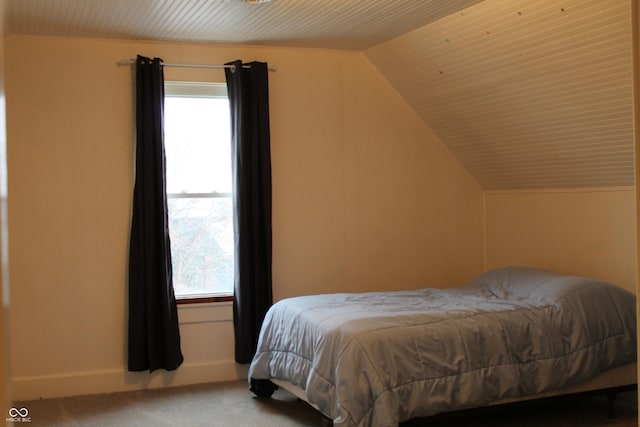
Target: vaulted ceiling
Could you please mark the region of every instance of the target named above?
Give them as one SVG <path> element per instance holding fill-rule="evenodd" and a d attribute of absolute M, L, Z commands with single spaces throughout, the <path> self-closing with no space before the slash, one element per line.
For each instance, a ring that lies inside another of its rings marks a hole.
<path fill-rule="evenodd" d="M 487 0 L 413 31 L 365 50 L 366 54 L 485 189 L 616 186 L 633 185 L 634 179 L 632 85 L 632 60 L 630 2 L 617 0 Z"/>
<path fill-rule="evenodd" d="M 77 37 L 92 37 L 248 44 L 362 50 L 485 189 L 623 186 L 634 184 L 632 86 L 631 23 L 630 2 L 621 0 L 316 0 L 280 0 L 254 5 L 237 0 L 180 1 L 176 0 L 8 0 L 8 25 L 10 33 Z"/>

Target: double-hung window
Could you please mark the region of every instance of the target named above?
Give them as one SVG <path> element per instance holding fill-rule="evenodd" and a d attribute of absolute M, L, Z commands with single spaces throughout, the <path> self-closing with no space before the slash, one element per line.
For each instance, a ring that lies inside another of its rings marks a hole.
<path fill-rule="evenodd" d="M 165 108 L 164 113 L 167 190 L 174 287 L 177 300 L 192 302 L 231 299 L 233 292 L 234 268 L 234 238 L 233 233 L 229 103 L 225 84 L 173 82 L 166 81 L 165 86 Z"/>

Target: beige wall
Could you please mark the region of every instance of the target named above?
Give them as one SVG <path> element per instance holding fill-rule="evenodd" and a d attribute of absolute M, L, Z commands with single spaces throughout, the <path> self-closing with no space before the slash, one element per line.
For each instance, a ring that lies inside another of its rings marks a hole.
<path fill-rule="evenodd" d="M 132 184 L 133 144 L 132 73 L 129 67 L 116 67 L 116 61 L 137 55 L 159 56 L 171 63 L 221 63 L 235 59 L 267 61 L 279 70 L 270 75 L 274 213 L 274 298 L 303 294 L 455 285 L 465 281 L 482 271 L 482 191 L 362 54 L 338 51 L 84 40 L 10 36 L 6 43 L 8 116 L 12 303 L 11 334 L 12 377 L 16 398 L 31 398 L 172 385 L 243 377 L 245 370 L 234 365 L 229 305 L 180 308 L 185 363 L 176 373 L 134 374 L 125 373 L 126 312 L 126 271 Z M 222 71 L 166 69 L 166 79 L 223 81 Z"/>
<path fill-rule="evenodd" d="M 633 71 L 633 96 L 634 118 L 634 137 L 635 159 L 635 168 L 636 172 L 635 176 L 636 198 L 636 231 L 635 235 L 637 247 L 640 247 L 640 174 L 638 168 L 640 164 L 640 136 L 639 132 L 640 126 L 640 32 L 639 28 L 640 22 L 640 10 L 637 0 L 631 0 L 632 45 Z M 636 258 L 636 295 L 640 297 L 640 251 L 639 249 Z M 637 307 L 636 314 L 640 313 L 640 298 L 637 298 Z M 638 331 L 640 331 L 640 316 L 637 316 Z M 638 351 L 640 355 L 640 340 L 637 341 Z M 640 383 L 640 370 L 638 373 L 638 380 Z M 640 395 L 637 400 L 640 406 Z"/>
<path fill-rule="evenodd" d="M 171 63 L 222 63 L 235 59 L 267 61 L 279 71 L 270 74 L 274 215 L 274 299 L 296 295 L 341 291 L 386 290 L 459 285 L 487 268 L 509 265 L 528 265 L 574 274 L 591 275 L 635 289 L 635 195 L 633 189 L 502 192 L 484 192 L 362 54 L 342 51 L 43 38 L 11 36 L 6 42 L 12 297 L 11 328 L 12 377 L 15 397 L 21 399 L 155 387 L 241 378 L 247 369 L 234 363 L 230 304 L 182 306 L 179 310 L 185 364 L 175 373 L 134 374 L 125 372 L 127 255 L 133 173 L 133 92 L 131 68 L 115 66 L 118 60 L 136 55 L 159 56 Z M 166 79 L 224 81 L 222 71 L 166 68 Z"/>
<path fill-rule="evenodd" d="M 511 265 L 523 265 L 547 269 L 561 273 L 589 276 L 612 282 L 636 293 L 636 247 L 635 192 L 633 188 L 611 188 L 607 189 L 582 189 L 558 191 L 489 192 L 485 194 L 486 211 L 486 268 L 493 268 Z"/>
<path fill-rule="evenodd" d="M 7 414 L 11 404 L 10 373 L 9 368 L 10 364 L 9 351 L 9 298 L 8 233 L 7 210 L 8 205 L 7 182 L 6 127 L 5 102 L 5 80 L 4 76 L 5 60 L 4 43 L 0 44 L 0 309 L 0 403 L 0 419 Z M 0 34 L 4 40 L 5 28 L 5 10 L 6 4 L 5 0 L 0 0 Z"/>

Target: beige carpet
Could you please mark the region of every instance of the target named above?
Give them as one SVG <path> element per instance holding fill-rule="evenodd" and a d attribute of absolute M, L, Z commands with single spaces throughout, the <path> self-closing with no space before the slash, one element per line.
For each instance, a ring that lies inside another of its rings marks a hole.
<path fill-rule="evenodd" d="M 23 402 L 16 402 L 14 406 L 29 409 L 30 423 L 12 424 L 32 427 L 43 426 L 119 427 L 123 426 L 144 427 L 184 426 L 189 427 L 212 426 L 254 426 L 258 427 L 329 426 L 329 422 L 317 412 L 285 391 L 278 390 L 271 399 L 257 399 L 248 390 L 245 381 L 208 384 L 166 389 L 84 396 Z M 638 427 L 637 401 L 635 392 L 621 394 L 616 403 L 616 419 L 607 419 L 607 399 L 602 396 L 511 408 L 503 408 L 486 412 L 452 416 L 442 419 L 418 420 L 403 424 L 403 427 L 427 425 L 433 427 L 472 426 L 476 427 L 591 426 Z"/>

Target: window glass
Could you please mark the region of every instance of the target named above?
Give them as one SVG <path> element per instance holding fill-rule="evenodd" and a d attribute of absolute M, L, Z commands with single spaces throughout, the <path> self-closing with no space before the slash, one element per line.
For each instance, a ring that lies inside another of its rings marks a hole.
<path fill-rule="evenodd" d="M 234 250 L 231 191 L 230 123 L 228 100 L 220 85 L 192 84 L 187 91 L 177 84 L 168 83 L 165 88 L 165 147 L 167 178 L 167 188 L 174 286 L 177 299 L 186 298 L 230 295 L 233 291 Z M 212 86 L 217 90 L 211 93 Z"/>
<path fill-rule="evenodd" d="M 204 98 L 167 96 L 165 100 L 165 151 L 167 158 L 167 193 L 186 193 L 231 192 L 230 131 L 229 106 L 227 98 Z"/>

